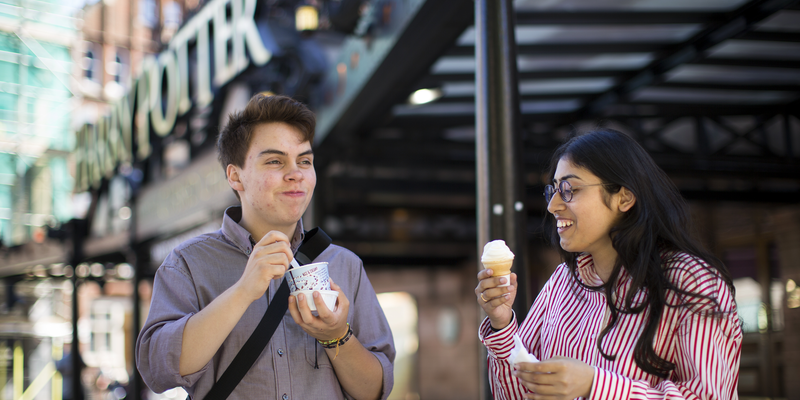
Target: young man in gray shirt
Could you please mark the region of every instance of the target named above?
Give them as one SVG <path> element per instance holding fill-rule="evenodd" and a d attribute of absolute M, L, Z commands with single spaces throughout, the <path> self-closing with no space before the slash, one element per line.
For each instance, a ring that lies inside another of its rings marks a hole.
<path fill-rule="evenodd" d="M 189 240 L 176 247 L 157 271 L 149 314 L 137 341 L 137 367 L 148 386 L 157 393 L 182 385 L 194 399 L 203 399 L 231 362 L 261 320 L 304 235 L 301 218 L 311 199 L 316 182 L 312 146 L 316 118 L 304 105 L 287 97 L 255 95 L 242 112 L 233 114 L 218 138 L 219 158 L 231 187 L 242 204 L 225 210 L 221 229 Z M 302 294 L 289 297 L 289 308 L 265 350 L 227 399 L 387 399 L 393 385 L 393 363 L 395 352 L 390 329 L 360 260 L 355 254 L 339 246 L 331 245 L 313 261 L 328 261 L 332 289 L 339 292 L 336 307 L 330 312 L 316 292 L 313 296 L 319 316 L 312 314 Z M 337 348 L 324 348 L 318 343 L 345 337 L 349 339 Z"/>

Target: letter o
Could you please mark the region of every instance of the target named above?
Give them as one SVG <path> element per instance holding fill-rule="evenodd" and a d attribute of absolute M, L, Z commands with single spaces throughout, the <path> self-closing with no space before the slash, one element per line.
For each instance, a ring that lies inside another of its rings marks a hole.
<path fill-rule="evenodd" d="M 167 135 L 171 132 L 177 117 L 177 110 L 179 91 L 179 81 L 177 64 L 175 56 L 172 51 L 165 51 L 159 55 L 158 62 L 153 64 L 150 76 L 151 92 L 151 117 L 153 129 L 158 135 L 162 137 Z M 162 79 L 166 72 L 167 88 L 167 103 L 166 112 L 162 111 Z"/>

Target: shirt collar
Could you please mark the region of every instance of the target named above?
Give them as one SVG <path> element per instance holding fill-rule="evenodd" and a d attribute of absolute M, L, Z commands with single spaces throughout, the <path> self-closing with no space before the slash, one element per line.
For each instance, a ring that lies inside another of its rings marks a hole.
<path fill-rule="evenodd" d="M 578 275 L 579 279 L 585 284 L 591 286 L 601 286 L 603 283 L 596 271 L 591 253 L 582 253 L 577 257 Z M 626 284 L 630 278 L 625 268 L 621 268 L 616 285 L 618 287 Z"/>
<path fill-rule="evenodd" d="M 231 206 L 225 210 L 222 226 L 222 232 L 236 247 L 244 253 L 249 256 L 256 241 L 248 231 L 239 224 L 242 217 L 242 210 L 241 206 Z M 302 220 L 299 220 L 296 226 L 294 234 L 290 239 L 292 253 L 296 252 L 305 237 Z"/>

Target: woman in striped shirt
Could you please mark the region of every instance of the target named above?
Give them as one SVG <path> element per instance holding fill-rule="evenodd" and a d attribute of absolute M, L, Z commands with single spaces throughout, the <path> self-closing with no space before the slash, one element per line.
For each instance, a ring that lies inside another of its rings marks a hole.
<path fill-rule="evenodd" d="M 722 399 L 736 399 L 742 336 L 730 276 L 722 263 L 688 235 L 689 210 L 675 186 L 641 146 L 623 133 L 603 129 L 573 138 L 556 150 L 551 166 L 552 185 L 546 186 L 545 195 L 552 219 L 552 235 L 564 260 L 541 290 L 523 324 L 519 327 L 511 307 L 517 290 L 516 274 L 510 275 L 511 286 L 503 287 L 506 277 L 492 277 L 492 270 L 480 271 L 475 294 L 488 316 L 479 327 L 479 337 L 487 348 L 491 389 L 496 399 Z M 509 358 L 516 336 L 540 362 L 511 364 Z"/>

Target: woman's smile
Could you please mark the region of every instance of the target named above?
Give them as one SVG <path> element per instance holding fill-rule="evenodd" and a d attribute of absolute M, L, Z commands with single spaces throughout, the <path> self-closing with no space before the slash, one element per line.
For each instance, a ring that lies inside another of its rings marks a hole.
<path fill-rule="evenodd" d="M 566 231 L 572 227 L 574 223 L 572 220 L 564 219 L 557 219 L 557 225 L 558 233 L 560 234 Z"/>

